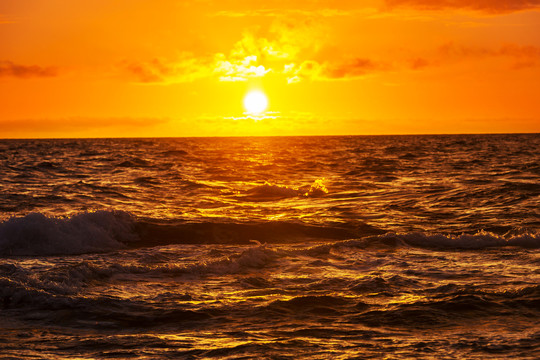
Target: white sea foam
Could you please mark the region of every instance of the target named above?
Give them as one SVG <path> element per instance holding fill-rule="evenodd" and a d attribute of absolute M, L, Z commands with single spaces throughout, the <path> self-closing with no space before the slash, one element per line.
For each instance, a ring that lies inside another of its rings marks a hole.
<path fill-rule="evenodd" d="M 428 247 L 458 248 L 465 249 L 480 249 L 492 247 L 507 247 L 540 248 L 540 234 L 526 234 L 507 237 L 502 236 L 487 232 L 480 232 L 473 235 L 464 234 L 456 236 L 450 236 L 441 234 L 427 235 L 419 233 L 414 233 L 402 235 L 403 240 L 407 243 L 412 245 Z"/>
<path fill-rule="evenodd" d="M 138 237 L 133 230 L 134 220 L 129 213 L 116 211 L 98 211 L 76 215 L 70 218 L 60 218 L 48 217 L 39 213 L 32 213 L 22 217 L 10 219 L 0 224 L 0 255 L 43 255 L 66 254 L 76 254 L 107 251 L 124 248 L 126 243 L 137 241 Z"/>

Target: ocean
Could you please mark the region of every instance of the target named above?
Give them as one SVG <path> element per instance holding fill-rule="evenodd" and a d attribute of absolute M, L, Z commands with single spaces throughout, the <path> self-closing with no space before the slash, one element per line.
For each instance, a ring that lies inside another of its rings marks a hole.
<path fill-rule="evenodd" d="M 540 134 L 534 134 L 499 135 L 282 137 L 109 139 L 0 140 L 0 359 L 373 359 L 386 358 L 443 359 L 537 359 L 540 355 Z"/>

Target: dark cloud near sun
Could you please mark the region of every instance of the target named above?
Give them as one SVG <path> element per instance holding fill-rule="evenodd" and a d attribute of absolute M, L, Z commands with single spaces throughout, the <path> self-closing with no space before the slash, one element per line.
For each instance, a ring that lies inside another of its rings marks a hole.
<path fill-rule="evenodd" d="M 405 7 L 423 10 L 435 10 L 458 9 L 463 9 L 496 14 L 501 13 L 509 13 L 513 12 L 540 9 L 540 0 L 386 0 L 386 4 L 391 8 Z"/>
<path fill-rule="evenodd" d="M 58 70 L 54 67 L 44 67 L 36 65 L 23 65 L 14 63 L 10 61 L 0 61 L 0 77 L 12 77 L 25 79 L 29 78 L 33 78 L 54 77 L 58 75 Z"/>

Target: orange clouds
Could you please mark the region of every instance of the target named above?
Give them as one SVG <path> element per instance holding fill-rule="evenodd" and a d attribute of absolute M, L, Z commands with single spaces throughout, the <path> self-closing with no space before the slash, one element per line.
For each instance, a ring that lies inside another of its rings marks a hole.
<path fill-rule="evenodd" d="M 262 77 L 270 71 L 262 65 L 258 64 L 257 56 L 253 55 L 246 56 L 243 58 L 228 58 L 223 54 L 219 53 L 212 56 L 203 56 L 197 57 L 191 54 L 185 54 L 180 58 L 175 60 L 161 59 L 156 58 L 146 62 L 123 62 L 121 67 L 135 78 L 136 81 L 144 83 L 176 83 L 191 82 L 199 79 L 215 77 L 221 81 L 245 81 L 250 78 Z"/>
<path fill-rule="evenodd" d="M 491 13 L 506 13 L 519 11 L 540 9 L 540 0 L 386 0 L 386 4 L 391 7 L 409 7 L 426 10 L 453 9 L 466 9 Z"/>
<path fill-rule="evenodd" d="M 174 59 L 155 58 L 148 61 L 124 61 L 120 67 L 139 82 L 148 83 L 177 83 L 188 82 L 204 78 L 215 78 L 221 81 L 243 81 L 264 76 L 271 72 L 275 74 L 282 74 L 285 64 L 298 58 L 302 59 L 316 52 L 317 48 L 324 37 L 320 29 L 314 24 L 308 21 L 288 22 L 279 21 L 272 23 L 262 36 L 254 31 L 245 31 L 240 39 L 231 46 L 228 53 L 218 53 L 198 55 L 186 52 Z"/>
<path fill-rule="evenodd" d="M 45 77 L 53 77 L 57 75 L 57 69 L 53 67 L 43 67 L 35 65 L 24 65 L 16 64 L 10 61 L 0 61 L 0 77 L 10 77 L 26 79 L 28 78 Z"/>
<path fill-rule="evenodd" d="M 306 80 L 315 81 L 349 80 L 362 78 L 370 75 L 407 70 L 422 70 L 434 67 L 441 67 L 453 62 L 493 57 L 506 57 L 514 60 L 513 68 L 518 68 L 535 66 L 540 59 L 540 47 L 508 44 L 495 48 L 465 45 L 449 42 L 437 48 L 421 50 L 408 50 L 407 55 L 388 57 L 365 56 L 359 53 L 345 56 L 327 51 L 319 51 L 329 45 L 322 24 L 304 19 L 296 22 L 280 20 L 274 22 L 265 30 L 253 30 L 244 32 L 239 40 L 232 44 L 228 53 L 219 53 L 200 55 L 185 52 L 175 59 L 156 58 L 148 61 L 124 62 L 121 67 L 137 81 L 144 83 L 175 83 L 190 82 L 201 79 L 210 78 L 228 82 L 244 81 L 269 75 L 280 77 L 288 84 L 298 83 Z"/>
<path fill-rule="evenodd" d="M 286 65 L 283 74 L 287 76 L 287 83 L 295 83 L 303 80 L 322 81 L 355 79 L 384 72 L 399 72 L 405 70 L 422 70 L 434 67 L 441 67 L 453 62 L 474 61 L 484 61 L 490 58 L 507 58 L 512 60 L 511 68 L 515 69 L 540 65 L 540 47 L 534 46 L 524 46 L 513 44 L 506 44 L 496 48 L 463 45 L 452 42 L 441 46 L 429 57 L 420 54 L 416 57 L 399 59 L 378 60 L 362 57 L 341 60 L 323 61 L 306 60 L 297 65 L 293 63 Z"/>

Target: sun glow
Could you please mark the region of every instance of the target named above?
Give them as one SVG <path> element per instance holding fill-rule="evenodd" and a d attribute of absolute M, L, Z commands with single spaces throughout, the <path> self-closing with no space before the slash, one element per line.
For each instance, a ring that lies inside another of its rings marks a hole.
<path fill-rule="evenodd" d="M 250 91 L 244 98 L 243 103 L 247 113 L 251 114 L 258 115 L 264 112 L 268 105 L 268 100 L 265 94 L 260 91 L 256 90 L 254 91 Z"/>

